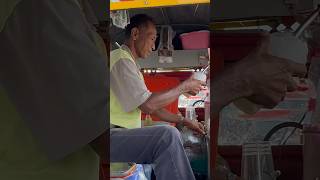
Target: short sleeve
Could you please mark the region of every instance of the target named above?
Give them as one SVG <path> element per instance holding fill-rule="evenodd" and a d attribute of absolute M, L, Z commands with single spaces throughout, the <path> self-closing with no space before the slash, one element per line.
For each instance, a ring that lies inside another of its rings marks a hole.
<path fill-rule="evenodd" d="M 137 108 L 142 104 L 150 97 L 151 93 L 147 88 L 142 77 L 140 77 L 139 69 L 137 67 L 131 60 L 127 59 L 119 59 L 113 66 L 111 70 L 110 77 L 110 83 L 111 89 L 119 101 L 124 111 L 129 112 Z"/>

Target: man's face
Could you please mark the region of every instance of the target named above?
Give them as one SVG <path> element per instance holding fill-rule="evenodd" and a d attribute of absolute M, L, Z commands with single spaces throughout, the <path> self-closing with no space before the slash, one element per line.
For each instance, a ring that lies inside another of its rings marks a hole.
<path fill-rule="evenodd" d="M 139 58 L 147 58 L 151 53 L 154 48 L 155 50 L 155 45 L 156 37 L 157 33 L 155 25 L 151 23 L 149 23 L 145 26 L 142 26 L 138 28 L 138 35 L 136 40 L 135 41 L 135 49 L 137 54 Z"/>

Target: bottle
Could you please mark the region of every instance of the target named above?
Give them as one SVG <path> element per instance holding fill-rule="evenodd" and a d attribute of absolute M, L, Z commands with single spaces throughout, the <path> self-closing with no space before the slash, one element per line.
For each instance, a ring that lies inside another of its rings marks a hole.
<path fill-rule="evenodd" d="M 144 126 L 151 126 L 153 123 L 152 119 L 150 114 L 147 114 L 145 118 Z"/>

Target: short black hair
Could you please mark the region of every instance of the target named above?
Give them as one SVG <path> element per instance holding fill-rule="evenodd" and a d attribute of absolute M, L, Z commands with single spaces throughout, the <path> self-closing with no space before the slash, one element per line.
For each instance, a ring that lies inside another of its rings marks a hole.
<path fill-rule="evenodd" d="M 137 14 L 133 16 L 130 19 L 130 23 L 126 26 L 125 30 L 125 34 L 126 38 L 130 38 L 131 34 L 131 30 L 136 27 L 144 26 L 145 24 L 145 26 L 149 23 L 155 24 L 155 22 L 152 17 L 149 16 L 145 14 Z"/>

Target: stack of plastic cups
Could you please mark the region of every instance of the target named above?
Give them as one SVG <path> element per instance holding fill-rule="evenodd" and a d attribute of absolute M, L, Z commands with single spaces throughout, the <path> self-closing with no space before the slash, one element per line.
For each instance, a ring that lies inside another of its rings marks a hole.
<path fill-rule="evenodd" d="M 246 143 L 243 145 L 242 156 L 242 164 L 241 175 L 242 179 L 249 180 L 275 180 L 278 175 L 277 171 L 274 171 L 273 160 L 270 143 L 265 141 L 261 141 L 263 142 Z"/>
<path fill-rule="evenodd" d="M 313 92 L 309 102 L 309 113 L 308 113 L 311 119 L 311 123 L 309 124 L 305 124 L 303 130 L 304 143 L 303 144 L 303 170 L 304 180 L 320 180 L 320 173 L 319 169 L 320 155 L 318 152 L 320 151 L 320 121 L 319 116 L 317 111 L 319 111 L 319 107 L 315 106 L 320 104 L 316 102 L 316 94 L 317 92 L 318 93 L 317 98 L 318 100 L 320 93 L 319 94 L 320 89 L 320 85 L 318 82 L 318 87 L 316 92 L 314 91 Z M 311 114 L 313 113 L 312 112 L 316 111 L 316 113 Z"/>

